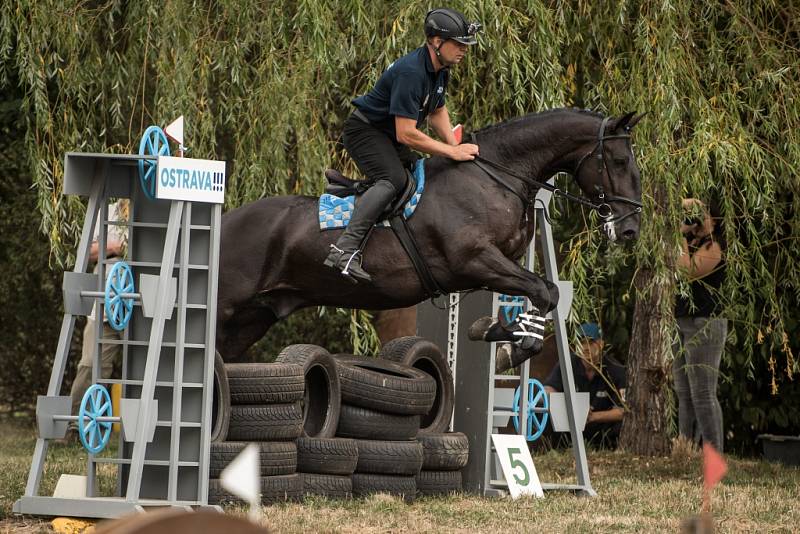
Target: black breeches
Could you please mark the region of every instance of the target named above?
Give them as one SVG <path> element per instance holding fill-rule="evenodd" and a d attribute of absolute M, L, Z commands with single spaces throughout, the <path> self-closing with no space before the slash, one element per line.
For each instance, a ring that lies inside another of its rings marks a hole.
<path fill-rule="evenodd" d="M 387 180 L 393 185 L 397 195 L 404 190 L 407 178 L 406 169 L 412 170 L 417 157 L 407 146 L 394 141 L 384 132 L 352 115 L 344 123 L 343 138 L 344 147 L 368 182 L 374 183 L 381 180 Z"/>

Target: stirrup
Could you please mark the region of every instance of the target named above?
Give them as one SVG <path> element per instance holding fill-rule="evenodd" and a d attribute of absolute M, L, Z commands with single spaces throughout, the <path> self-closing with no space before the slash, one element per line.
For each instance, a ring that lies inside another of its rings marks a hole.
<path fill-rule="evenodd" d="M 351 276 L 349 269 L 350 269 L 351 264 L 356 257 L 358 257 L 358 260 L 356 264 L 358 267 L 362 267 L 362 259 L 361 250 L 357 250 L 351 253 L 350 257 L 341 272 L 346 276 Z M 342 256 L 346 253 L 334 245 L 332 245 L 337 251 L 341 252 Z"/>
<path fill-rule="evenodd" d="M 341 267 L 342 259 L 348 253 L 334 244 L 330 244 L 332 251 L 324 261 L 324 265 L 340 270 L 341 274 L 351 282 L 355 284 L 361 280 L 365 282 L 371 282 L 371 276 L 362 268 L 361 263 L 362 257 L 360 249 L 352 252 L 346 262 L 343 268 Z M 338 256 L 335 260 L 330 257 L 338 252 Z M 358 258 L 354 263 L 357 256 Z"/>

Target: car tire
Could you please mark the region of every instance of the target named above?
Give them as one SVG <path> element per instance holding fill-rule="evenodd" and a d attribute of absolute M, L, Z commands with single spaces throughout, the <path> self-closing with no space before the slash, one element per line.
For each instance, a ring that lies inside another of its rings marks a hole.
<path fill-rule="evenodd" d="M 336 363 L 328 351 L 321 347 L 309 344 L 295 344 L 284 348 L 275 360 L 283 363 L 300 365 L 303 369 L 304 375 L 304 384 L 303 409 L 304 413 L 303 436 L 309 437 L 330 438 L 335 436 L 341 405 L 341 394 L 340 383 Z"/>
<path fill-rule="evenodd" d="M 416 336 L 407 336 L 392 340 L 383 346 L 379 354 L 379 358 L 409 366 L 423 371 L 435 379 L 436 385 L 436 392 L 433 404 L 429 412 L 422 415 L 419 434 L 438 433 L 445 432 L 449 426 L 452 418 L 454 406 L 454 382 L 451 369 L 440 349 L 432 342 Z"/>

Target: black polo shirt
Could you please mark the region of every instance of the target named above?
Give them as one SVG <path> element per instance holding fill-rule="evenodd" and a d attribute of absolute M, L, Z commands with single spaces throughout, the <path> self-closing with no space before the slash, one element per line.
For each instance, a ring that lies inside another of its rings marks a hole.
<path fill-rule="evenodd" d="M 702 278 L 690 281 L 691 300 L 680 295 L 676 296 L 675 317 L 713 317 L 718 315 L 723 311 L 719 295 L 719 291 L 725 281 L 725 261 L 724 256 L 721 262 L 708 274 Z M 692 256 L 704 245 L 711 240 L 711 236 L 705 236 L 697 246 L 689 245 L 689 251 Z M 714 238 L 720 245 L 725 251 L 725 242 L 724 237 L 717 227 L 714 232 Z"/>
<path fill-rule="evenodd" d="M 449 75 L 449 69 L 443 68 L 437 73 L 434 68 L 427 46 L 422 46 L 392 63 L 381 76 L 371 91 L 354 99 L 351 103 L 360 110 L 374 126 L 385 132 L 396 142 L 395 122 L 393 117 L 398 116 L 416 120 L 418 129 L 430 113 L 445 105 L 445 96 Z"/>
<path fill-rule="evenodd" d="M 590 405 L 593 411 L 605 411 L 622 405 L 618 392 L 626 388 L 626 374 L 623 366 L 606 357 L 603 358 L 601 369 L 604 376 L 596 372 L 592 380 L 588 380 L 583 360 L 572 352 L 571 356 L 576 392 L 590 392 Z M 564 391 L 562 380 L 560 365 L 557 363 L 544 383 L 558 391 Z"/>

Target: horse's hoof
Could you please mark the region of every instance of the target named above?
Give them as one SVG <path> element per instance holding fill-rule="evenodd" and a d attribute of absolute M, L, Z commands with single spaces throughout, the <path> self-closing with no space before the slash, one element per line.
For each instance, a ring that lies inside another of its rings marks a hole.
<path fill-rule="evenodd" d="M 513 367 L 511 363 L 511 356 L 514 349 L 513 345 L 510 343 L 505 343 L 498 346 L 495 357 L 495 374 L 501 374 Z"/>
<path fill-rule="evenodd" d="M 537 339 L 530 348 L 526 349 L 514 343 L 504 343 L 498 347 L 495 360 L 495 374 L 501 374 L 508 370 L 519 366 L 532 357 L 542 351 L 543 347 L 543 343 Z"/>
<path fill-rule="evenodd" d="M 494 321 L 492 317 L 486 316 L 479 319 L 472 323 L 468 330 L 468 338 L 473 341 L 484 341 L 487 333 Z"/>
<path fill-rule="evenodd" d="M 524 337 L 518 344 L 518 348 L 522 351 L 526 353 L 530 353 L 529 357 L 524 358 L 523 361 L 533 355 L 538 353 L 542 351 L 543 347 L 543 340 L 533 337 Z"/>

